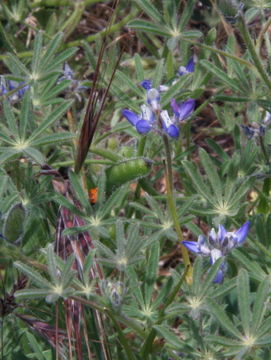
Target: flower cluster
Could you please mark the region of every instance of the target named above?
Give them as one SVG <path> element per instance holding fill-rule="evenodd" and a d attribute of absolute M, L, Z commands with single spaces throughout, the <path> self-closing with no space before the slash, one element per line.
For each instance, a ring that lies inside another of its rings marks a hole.
<path fill-rule="evenodd" d="M 19 88 L 18 90 L 13 92 L 12 94 L 8 96 L 9 101 L 14 102 L 15 102 L 21 99 L 26 91 L 29 89 L 29 85 L 24 85 L 26 86 L 22 87 L 25 83 L 26 82 L 19 82 L 11 80 L 5 80 L 3 76 L 1 76 L 0 85 L 0 96 L 1 96 L 13 90 L 17 90 L 15 89 Z"/>
<path fill-rule="evenodd" d="M 220 224 L 217 234 L 213 228 L 206 239 L 205 235 L 200 235 L 197 242 L 187 241 L 183 241 L 182 244 L 189 250 L 199 255 L 205 256 L 209 256 L 212 266 L 219 258 L 224 257 L 233 249 L 243 244 L 246 238 L 250 226 L 250 222 L 248 220 L 243 226 L 234 232 L 227 232 L 225 228 Z M 227 268 L 226 266 L 226 262 L 223 262 L 215 277 L 214 282 L 220 283 L 222 282 Z"/>
<path fill-rule="evenodd" d="M 76 94 L 81 91 L 88 89 L 88 87 L 82 84 L 82 82 L 76 79 L 75 78 L 74 72 L 67 62 L 64 64 L 63 71 L 63 75 L 57 80 L 57 84 L 58 84 L 65 80 L 70 80 L 71 82 L 71 83 L 69 88 Z"/>
<path fill-rule="evenodd" d="M 171 99 L 171 107 L 173 111 L 173 116 L 170 116 L 167 110 L 161 109 L 160 98 L 160 93 L 164 91 L 168 90 L 168 86 L 161 85 L 158 89 L 154 88 L 151 80 L 143 80 L 140 85 L 146 90 L 147 95 L 145 104 L 141 105 L 141 113 L 137 114 L 128 109 L 124 109 L 122 113 L 125 118 L 135 127 L 138 133 L 145 134 L 153 130 L 166 133 L 170 137 L 175 139 L 179 137 L 179 129 L 178 124 L 188 118 L 194 110 L 195 106 L 195 99 L 189 99 L 181 103 L 177 103 L 175 99 Z M 180 76 L 194 71 L 194 62 L 192 57 L 189 61 L 186 67 L 180 67 L 178 74 Z"/>

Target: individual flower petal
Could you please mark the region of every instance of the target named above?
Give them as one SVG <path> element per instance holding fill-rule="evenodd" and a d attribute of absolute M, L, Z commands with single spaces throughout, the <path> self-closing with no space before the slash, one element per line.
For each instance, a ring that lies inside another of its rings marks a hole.
<path fill-rule="evenodd" d="M 144 89 L 149 90 L 152 88 L 152 81 L 150 80 L 145 79 L 147 80 L 143 80 L 140 84 Z"/>
<path fill-rule="evenodd" d="M 166 132 L 170 137 L 174 138 L 178 138 L 180 133 L 180 132 L 176 125 L 172 124 L 167 128 Z"/>
<path fill-rule="evenodd" d="M 165 85 L 160 85 L 158 89 L 159 89 L 159 92 L 164 92 L 168 90 L 169 90 L 169 86 Z"/>
<path fill-rule="evenodd" d="M 147 102 L 152 108 L 155 111 L 159 109 L 160 109 L 160 95 L 158 90 L 154 88 L 151 88 L 151 89 L 147 91 Z"/>
<path fill-rule="evenodd" d="M 194 110 L 195 106 L 195 100 L 193 99 L 189 99 L 179 104 L 178 105 L 175 99 L 172 99 L 171 104 L 171 106 L 175 115 L 177 120 L 182 121 L 189 117 Z"/>
<path fill-rule="evenodd" d="M 122 112 L 123 116 L 125 116 L 128 121 L 134 126 L 136 126 L 137 122 L 140 121 L 140 117 L 139 119 L 138 115 L 131 111 L 127 109 L 124 109 Z"/>
<path fill-rule="evenodd" d="M 189 250 L 197 254 L 201 254 L 201 252 L 197 242 L 191 241 L 182 241 L 182 244 Z"/>
<path fill-rule="evenodd" d="M 247 221 L 244 225 L 235 232 L 235 236 L 237 237 L 237 245 L 241 245 L 245 240 L 247 236 L 250 226 L 250 221 Z"/>
<path fill-rule="evenodd" d="M 72 80 L 74 77 L 74 73 L 70 66 L 67 64 L 69 63 L 65 63 L 64 66 L 63 75 L 64 73 L 64 78 L 68 80 Z"/>
<path fill-rule="evenodd" d="M 139 120 L 136 125 L 136 130 L 137 128 L 138 133 L 143 134 L 144 134 L 150 131 L 151 130 L 151 126 L 149 122 L 145 120 Z"/>
<path fill-rule="evenodd" d="M 144 104 L 141 107 L 141 119 L 144 120 L 149 121 L 147 122 L 154 123 L 155 121 L 155 115 L 150 107 Z"/>
<path fill-rule="evenodd" d="M 218 240 L 221 244 L 222 243 L 224 239 L 227 232 L 223 225 L 219 225 L 218 234 L 217 233 Z"/>
<path fill-rule="evenodd" d="M 178 73 L 181 77 L 182 75 L 194 72 L 195 64 L 194 57 L 191 57 L 188 62 L 186 66 L 180 66 L 178 72 Z"/>
<path fill-rule="evenodd" d="M 208 236 L 209 244 L 213 246 L 216 246 L 217 240 L 217 236 L 216 232 L 214 228 L 212 228 L 211 231 L 210 231 Z"/>
<path fill-rule="evenodd" d="M 224 271 L 220 269 L 217 271 L 217 272 L 215 277 L 213 281 L 215 283 L 222 283 L 224 278 Z"/>

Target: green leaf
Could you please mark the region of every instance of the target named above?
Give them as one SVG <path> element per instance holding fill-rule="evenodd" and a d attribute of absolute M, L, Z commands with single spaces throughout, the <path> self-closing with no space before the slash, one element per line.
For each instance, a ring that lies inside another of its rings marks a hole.
<path fill-rule="evenodd" d="M 197 30 L 187 30 L 189 31 L 184 31 L 181 33 L 181 37 L 184 39 L 186 38 L 192 40 L 192 39 L 196 39 L 202 37 L 203 35 L 203 33 L 201 31 Z"/>
<path fill-rule="evenodd" d="M 2 149 L 2 154 L 0 156 L 0 165 L 4 163 L 6 161 L 11 159 L 16 155 L 20 153 L 22 151 L 12 148 L 2 148 L 1 151 Z"/>
<path fill-rule="evenodd" d="M 77 49 L 78 48 L 69 48 L 60 53 L 59 55 L 55 57 L 50 65 L 48 65 L 44 71 L 44 72 L 48 73 L 55 70 L 58 66 L 62 64 L 68 59 L 76 53 Z"/>
<path fill-rule="evenodd" d="M 164 21 L 163 17 L 157 8 L 148 0 L 135 0 L 135 1 L 140 8 L 153 20 L 158 24 L 161 25 L 165 22 Z"/>
<path fill-rule="evenodd" d="M 187 161 L 184 161 L 182 162 L 185 170 L 187 172 L 191 179 L 199 194 L 201 194 L 203 198 L 207 200 L 213 204 L 214 206 L 215 204 L 215 203 L 213 199 L 209 188 L 206 186 L 201 177 L 202 177 L 195 168 L 193 164 L 191 162 Z"/>
<path fill-rule="evenodd" d="M 36 271 L 32 268 L 27 265 L 22 263 L 18 261 L 14 263 L 14 265 L 18 270 L 22 272 L 33 281 L 34 284 L 44 289 L 45 288 L 49 289 L 51 287 L 51 283 L 46 279 L 43 277 Z"/>
<path fill-rule="evenodd" d="M 60 119 L 65 112 L 69 109 L 73 102 L 73 100 L 69 100 L 64 102 L 45 118 L 45 119 L 36 130 L 34 130 L 32 134 L 28 140 L 29 140 L 30 143 L 32 141 L 44 132 L 49 127 L 55 122 Z"/>
<path fill-rule="evenodd" d="M 138 81 L 141 82 L 145 79 L 144 72 L 144 67 L 143 69 L 141 58 L 139 54 L 137 52 L 134 57 L 136 73 Z"/>
<path fill-rule="evenodd" d="M 217 168 L 215 167 L 210 157 L 207 153 L 203 148 L 200 148 L 199 153 L 201 161 L 209 181 L 212 187 L 213 193 L 217 199 L 222 200 L 222 185 L 219 177 Z"/>
<path fill-rule="evenodd" d="M 172 346 L 176 349 L 182 349 L 184 345 L 184 341 L 183 343 L 180 338 L 176 336 L 176 335 L 163 325 L 156 325 L 152 327 L 163 337 L 163 338 L 166 342 L 167 343 Z"/>
<path fill-rule="evenodd" d="M 160 36 L 165 36 L 169 37 L 170 35 L 170 34 L 169 30 L 159 26 L 157 26 L 154 24 L 150 22 L 143 20 L 133 20 L 127 24 L 131 28 L 133 28 L 141 31 L 153 33 Z"/>
<path fill-rule="evenodd" d="M 48 271 L 51 278 L 51 281 L 56 284 L 60 283 L 59 282 L 59 276 L 58 271 L 57 264 L 55 256 L 54 249 L 52 244 L 49 244 L 47 248 L 47 257 Z"/>
<path fill-rule="evenodd" d="M 9 51 L 16 53 L 16 51 L 7 33 L 2 25 L 1 21 L 0 24 L 0 33 L 1 43 L 3 43 L 4 47 Z"/>
<path fill-rule="evenodd" d="M 15 139 L 17 139 L 19 138 L 17 121 L 12 110 L 11 106 L 7 100 L 5 98 L 3 101 L 3 108 L 5 117 L 9 127 L 9 129 Z"/>
<path fill-rule="evenodd" d="M 97 217 L 99 217 L 103 218 L 107 215 L 110 214 L 113 209 L 121 204 L 123 200 L 127 193 L 127 188 L 124 186 L 115 191 L 113 193 L 108 199 L 102 208 L 99 209 L 97 213 Z"/>
<path fill-rule="evenodd" d="M 43 353 L 41 345 L 40 345 L 32 334 L 28 332 L 26 332 L 26 334 L 28 341 L 29 344 L 33 350 L 35 357 L 36 360 L 45 360 L 47 359 L 45 355 Z"/>
<path fill-rule="evenodd" d="M 232 322 L 225 312 L 222 305 L 219 305 L 211 299 L 208 300 L 209 303 L 208 306 L 210 311 L 217 319 L 222 327 L 227 330 L 230 334 L 239 339 L 242 340 L 243 336 L 242 335 Z"/>
<path fill-rule="evenodd" d="M 42 153 L 38 150 L 32 147 L 28 147 L 23 149 L 23 153 L 34 160 L 36 162 L 41 165 L 45 163 L 45 159 Z"/>
<path fill-rule="evenodd" d="M 42 57 L 40 64 L 40 69 L 42 70 L 46 69 L 45 68 L 52 59 L 54 55 L 61 43 L 63 37 L 63 33 L 59 33 L 55 35 L 55 36 L 50 42 L 47 46 L 46 50 Z"/>
<path fill-rule="evenodd" d="M 26 77 L 30 78 L 31 75 L 29 71 L 23 63 L 14 55 L 10 53 L 8 55 L 10 61 L 14 67 L 14 68 L 18 70 Z M 18 75 L 18 72 L 17 73 Z"/>
<path fill-rule="evenodd" d="M 148 258 L 146 267 L 145 271 L 144 284 L 144 296 L 146 307 L 150 307 L 151 305 L 153 291 L 157 276 L 158 266 L 160 251 L 160 246 L 159 242 L 155 242 L 149 249 L 148 254 Z"/>
<path fill-rule="evenodd" d="M 44 297 L 48 296 L 49 290 L 48 288 L 43 289 L 27 288 L 29 289 L 17 290 L 15 293 L 15 297 L 18 298 L 22 299 L 31 300 L 37 298 L 46 298 Z"/>
<path fill-rule="evenodd" d="M 41 31 L 37 31 L 34 43 L 33 54 L 31 63 L 32 75 L 34 75 L 38 73 L 38 69 L 40 62 L 42 58 L 41 53 L 42 55 L 42 47 L 43 39 L 43 35 Z"/>
<path fill-rule="evenodd" d="M 239 93 L 239 92 L 243 92 L 242 91 L 239 87 L 238 83 L 235 79 L 231 79 L 227 74 L 227 73 L 222 70 L 215 65 L 215 64 L 210 62 L 206 60 L 201 60 L 200 63 L 206 70 L 210 72 L 214 75 L 221 80 L 222 80 L 222 84 L 226 84 L 233 90 Z"/>
<path fill-rule="evenodd" d="M 253 313 L 251 326 L 252 334 L 253 335 L 257 337 L 259 328 L 260 328 L 263 320 L 264 315 L 268 309 L 267 300 L 270 293 L 270 278 L 267 276 L 260 284 L 257 291 L 255 298 L 255 301 L 253 307 Z"/>
<path fill-rule="evenodd" d="M 75 134 L 68 133 L 66 132 L 62 132 L 64 133 L 59 133 L 53 134 L 43 137 L 37 139 L 31 142 L 31 145 L 34 146 L 40 146 L 50 144 L 58 144 L 58 142 L 70 142 L 75 136 Z"/>
<path fill-rule="evenodd" d="M 78 175 L 73 172 L 74 171 L 69 171 L 69 177 L 71 182 L 72 188 L 73 189 L 75 193 L 77 198 L 81 204 L 84 209 L 89 209 L 91 205 L 90 204 L 88 197 L 88 195 L 84 190 L 81 182 Z"/>
<path fill-rule="evenodd" d="M 31 97 L 31 93 L 30 91 L 26 91 L 24 95 L 21 112 L 20 117 L 20 122 L 19 126 L 20 136 L 21 140 L 24 141 L 26 137 L 27 126 L 30 119 L 30 115 Z"/>
<path fill-rule="evenodd" d="M 243 329 L 246 336 L 252 335 L 250 333 L 250 321 L 251 317 L 250 310 L 250 300 L 249 281 L 249 277 L 247 272 L 245 269 L 241 269 L 239 272 L 237 279 L 237 286 L 238 306 L 239 310 Z"/>
<path fill-rule="evenodd" d="M 196 0 L 189 0 L 184 7 L 183 11 L 182 12 L 178 27 L 180 32 L 181 32 L 184 30 L 188 23 L 193 13 L 193 11 Z"/>
<path fill-rule="evenodd" d="M 117 70 L 115 75 L 117 80 L 126 85 L 131 89 L 134 93 L 135 94 L 142 98 L 143 96 L 143 91 L 140 90 L 138 86 L 135 85 L 134 81 L 133 81 L 125 74 L 119 70 Z"/>
<path fill-rule="evenodd" d="M 84 217 L 85 214 L 81 211 L 65 197 L 63 195 L 56 193 L 54 197 L 54 200 L 60 205 L 66 208 L 70 211 L 75 215 L 82 217 Z"/>

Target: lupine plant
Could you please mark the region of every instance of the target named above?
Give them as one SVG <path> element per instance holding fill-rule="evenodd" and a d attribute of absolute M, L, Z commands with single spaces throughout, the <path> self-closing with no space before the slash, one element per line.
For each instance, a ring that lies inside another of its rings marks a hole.
<path fill-rule="evenodd" d="M 271 263 L 270 166 L 271 124 L 270 4 L 267 0 L 242 2 L 238 0 L 186 1 L 139 0 L 131 1 L 5 0 L 0 5 L 0 118 L 0 319 L 0 359 L 77 360 L 169 360 L 182 359 L 269 360 L 271 356 L 271 330 L 270 283 Z"/>

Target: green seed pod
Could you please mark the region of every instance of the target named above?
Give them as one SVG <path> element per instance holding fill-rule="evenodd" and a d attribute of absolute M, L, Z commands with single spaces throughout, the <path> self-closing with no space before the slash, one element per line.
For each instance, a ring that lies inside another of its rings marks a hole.
<path fill-rule="evenodd" d="M 112 166 L 106 170 L 107 182 L 107 189 L 110 191 L 117 187 L 118 187 L 128 182 L 133 181 L 146 176 L 149 174 L 151 161 L 147 159 L 140 157 L 142 158 L 134 158 L 125 160 L 117 164 Z"/>
<path fill-rule="evenodd" d="M 217 32 L 215 28 L 211 28 L 208 32 L 206 37 L 205 39 L 205 43 L 208 45 L 213 45 L 215 41 L 217 36 Z"/>
<path fill-rule="evenodd" d="M 3 230 L 3 235 L 7 240 L 8 241 L 12 243 L 18 243 L 21 239 L 23 235 L 24 231 L 24 226 L 26 215 L 26 210 L 21 203 L 19 203 L 13 206 L 9 211 L 5 220 Z"/>

